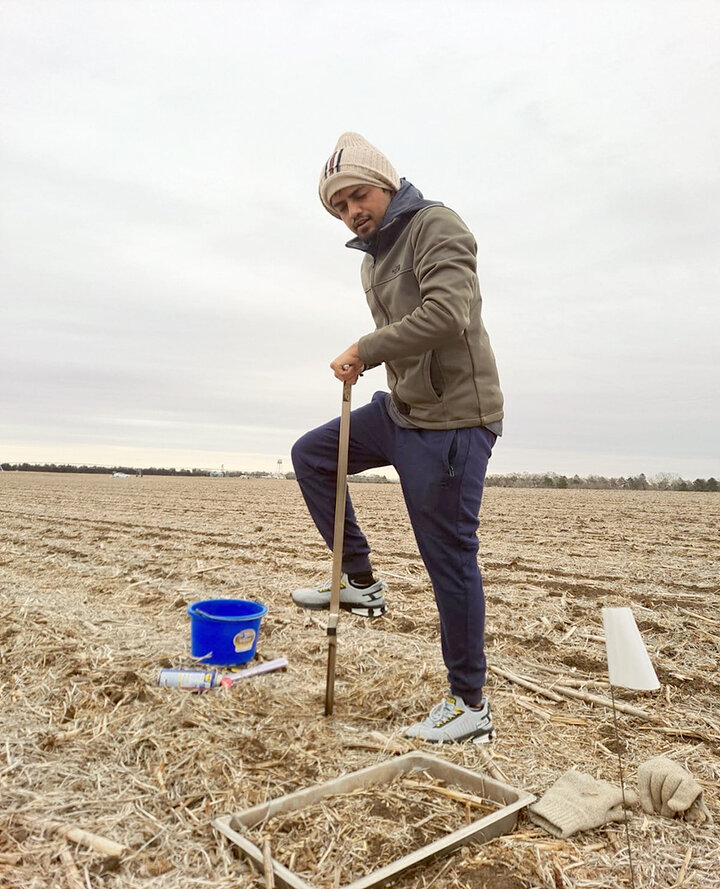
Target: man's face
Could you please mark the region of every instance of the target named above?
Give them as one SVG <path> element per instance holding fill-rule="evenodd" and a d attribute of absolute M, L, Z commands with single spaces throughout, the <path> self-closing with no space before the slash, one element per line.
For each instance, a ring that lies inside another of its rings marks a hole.
<path fill-rule="evenodd" d="M 335 193 L 330 202 L 333 208 L 352 232 L 364 240 L 370 239 L 377 231 L 384 217 L 393 195 L 379 187 L 361 184 L 348 186 Z"/>

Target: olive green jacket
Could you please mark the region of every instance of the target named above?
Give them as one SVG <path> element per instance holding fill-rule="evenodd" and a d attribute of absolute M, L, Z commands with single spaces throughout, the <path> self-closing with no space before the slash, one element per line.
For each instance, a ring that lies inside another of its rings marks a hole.
<path fill-rule="evenodd" d="M 427 429 L 448 429 L 486 425 L 503 419 L 503 401 L 494 354 L 481 317 L 481 298 L 476 271 L 476 245 L 474 237 L 457 214 L 442 205 L 423 203 L 415 213 L 392 217 L 393 203 L 373 243 L 354 241 L 347 245 L 366 250 L 361 272 L 364 290 L 377 329 L 359 339 L 358 354 L 367 368 L 384 362 L 393 402 L 412 424 Z"/>

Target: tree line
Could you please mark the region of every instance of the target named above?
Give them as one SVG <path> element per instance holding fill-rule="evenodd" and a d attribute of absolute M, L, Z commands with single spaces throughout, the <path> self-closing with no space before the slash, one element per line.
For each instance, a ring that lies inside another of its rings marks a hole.
<path fill-rule="evenodd" d="M 643 473 L 633 476 L 606 477 L 598 475 L 570 476 L 554 473 L 510 473 L 488 475 L 485 484 L 489 487 L 573 489 L 592 489 L 718 492 L 720 488 L 718 481 L 714 478 L 687 480 L 673 473 L 662 473 L 649 477 Z M 190 469 L 180 468 L 111 466 L 94 464 L 60 464 L 2 463 L 0 469 L 7 471 L 59 472 L 105 474 L 116 472 L 134 476 L 149 475 L 199 477 L 222 474 L 227 477 L 256 478 L 277 478 L 277 474 L 260 471 L 247 472 L 237 471 L 225 471 L 221 474 L 214 470 L 194 468 Z M 357 475 L 348 477 L 350 482 L 377 483 L 392 483 L 385 475 Z M 295 477 L 294 472 L 287 472 L 282 477 L 292 481 Z"/>
<path fill-rule="evenodd" d="M 669 473 L 662 473 L 647 478 L 644 473 L 634 476 L 607 477 L 596 475 L 581 477 L 577 474 L 571 477 L 554 473 L 513 473 L 502 475 L 487 475 L 486 486 L 491 487 L 575 489 L 644 490 L 718 492 L 720 486 L 715 478 L 686 480 L 677 475 Z"/>

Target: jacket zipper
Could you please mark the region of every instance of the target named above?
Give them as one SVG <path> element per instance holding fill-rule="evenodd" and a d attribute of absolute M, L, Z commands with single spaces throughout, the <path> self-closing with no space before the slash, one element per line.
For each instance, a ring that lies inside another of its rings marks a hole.
<path fill-rule="evenodd" d="M 391 320 L 390 316 L 385 306 L 379 298 L 375 290 L 374 284 L 375 280 L 375 270 L 377 262 L 377 255 L 373 257 L 373 266 L 371 276 L 371 291 L 375 300 L 386 320 L 386 324 L 390 326 Z M 390 369 L 397 378 L 397 376 L 390 362 L 386 361 L 384 362 L 386 367 Z"/>
<path fill-rule="evenodd" d="M 375 270 L 377 262 L 377 254 L 373 259 L 373 267 L 371 277 L 371 288 L 374 298 L 381 309 L 388 325 L 391 323 L 389 314 L 386 308 L 378 296 L 374 288 L 375 274 Z"/>

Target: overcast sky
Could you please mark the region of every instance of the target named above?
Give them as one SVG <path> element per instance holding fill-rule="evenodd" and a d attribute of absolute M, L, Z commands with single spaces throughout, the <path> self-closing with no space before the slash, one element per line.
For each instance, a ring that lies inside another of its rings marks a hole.
<path fill-rule="evenodd" d="M 316 193 L 319 173 L 340 132 L 357 130 L 387 154 L 400 174 L 459 213 L 476 235 L 484 316 L 497 357 L 506 401 L 505 434 L 496 446 L 489 471 L 554 471 L 567 474 L 720 476 L 720 44 L 720 2 L 555 0 L 368 0 L 362 3 L 283 0 L 97 0 L 93 2 L 0 0 L 0 381 L 0 462 L 65 462 L 275 470 L 279 458 L 288 470 L 291 444 L 302 432 L 338 414 L 341 390 L 327 363 L 373 325 L 359 282 L 360 254 L 343 246 L 351 234 L 322 208 Z M 366 374 L 352 392 L 355 407 L 387 385 L 380 367 Z"/>

